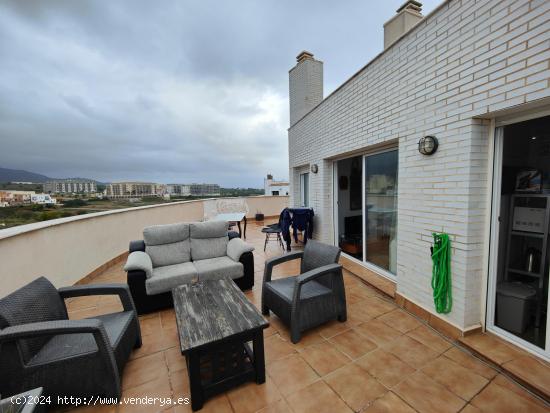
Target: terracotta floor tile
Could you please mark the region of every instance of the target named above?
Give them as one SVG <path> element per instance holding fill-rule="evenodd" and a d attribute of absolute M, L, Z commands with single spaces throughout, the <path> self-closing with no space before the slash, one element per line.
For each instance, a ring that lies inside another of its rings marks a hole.
<path fill-rule="evenodd" d="M 439 357 L 422 368 L 422 372 L 448 389 L 458 396 L 467 401 L 473 397 L 484 387 L 488 384 L 489 380 L 465 368 L 445 357 Z"/>
<path fill-rule="evenodd" d="M 387 387 L 390 388 L 396 385 L 408 376 L 416 371 L 416 370 L 398 358 L 396 356 L 381 349 L 377 349 L 354 362 L 356 364 L 367 371 L 371 375 Z"/>
<path fill-rule="evenodd" d="M 470 348 L 481 355 L 485 358 L 499 365 L 509 361 L 526 355 L 526 353 L 518 350 L 506 344 L 502 340 L 487 334 L 480 334 L 482 333 L 460 338 L 460 341 Z"/>
<path fill-rule="evenodd" d="M 350 413 L 351 411 L 347 405 L 342 400 L 324 381 L 318 381 L 301 390 L 293 394 L 287 398 L 288 404 L 291 406 L 294 413 Z"/>
<path fill-rule="evenodd" d="M 167 376 L 151 381 L 150 381 L 135 387 L 130 388 L 122 391 L 122 397 L 127 399 L 132 398 L 137 398 L 154 397 L 165 400 L 172 397 L 171 387 Z M 157 403 L 147 404 L 140 403 L 134 404 L 122 404 L 118 406 L 118 412 L 122 413 L 127 412 L 157 412 L 168 409 L 170 406 L 161 406 L 160 401 L 155 402 Z"/>
<path fill-rule="evenodd" d="M 397 309 L 387 313 L 378 317 L 378 321 L 379 320 L 385 323 L 395 329 L 403 333 L 408 332 L 422 325 L 421 322 L 401 309 Z"/>
<path fill-rule="evenodd" d="M 363 300 L 350 304 L 348 304 L 347 308 L 348 318 L 353 319 L 351 320 L 356 320 L 360 323 L 366 322 L 373 319 L 373 314 L 372 310 L 368 308 L 368 304 Z"/>
<path fill-rule="evenodd" d="M 122 381 L 122 388 L 127 389 L 138 386 L 144 383 L 164 377 L 168 377 L 168 369 L 167 369 L 163 352 L 158 353 L 146 356 L 134 360 L 130 360 L 126 365 L 123 372 Z"/>
<path fill-rule="evenodd" d="M 471 404 L 467 404 L 461 411 L 460 413 L 482 413 L 482 411 L 478 408 L 474 406 Z"/>
<path fill-rule="evenodd" d="M 384 350 L 393 354 L 411 366 L 417 369 L 421 368 L 430 361 L 436 358 L 438 354 L 436 351 L 413 339 L 407 336 L 401 336 L 382 348 L 385 349 Z"/>
<path fill-rule="evenodd" d="M 397 396 L 393 392 L 389 391 L 382 397 L 378 399 L 367 408 L 362 412 L 366 413 L 415 413 L 416 411 L 410 407 L 410 406 Z"/>
<path fill-rule="evenodd" d="M 286 401 L 286 400 L 282 399 L 278 401 L 269 405 L 262 409 L 257 412 L 259 413 L 288 413 L 292 411 L 292 410 Z"/>
<path fill-rule="evenodd" d="M 172 309 L 168 309 L 160 312 L 160 316 L 162 328 L 165 329 L 175 328 L 177 327 L 176 322 L 175 311 Z"/>
<path fill-rule="evenodd" d="M 513 392 L 519 396 L 524 398 L 532 402 L 541 406 L 545 406 L 544 402 L 542 402 L 540 398 L 537 397 L 520 386 L 514 381 L 511 379 L 502 375 L 503 374 L 499 374 L 493 379 L 492 383 L 500 386 L 504 388 L 509 391 Z"/>
<path fill-rule="evenodd" d="M 315 330 L 311 330 L 309 331 L 303 332 L 301 338 L 299 342 L 295 344 L 291 343 L 293 347 L 296 351 L 301 352 L 310 346 L 314 344 L 318 344 L 323 342 L 326 340 Z M 290 334 L 288 331 L 278 332 L 284 339 L 290 342 Z"/>
<path fill-rule="evenodd" d="M 330 342 L 325 342 L 318 344 L 307 347 L 303 352 L 299 353 L 315 371 L 321 376 L 323 376 L 351 362 L 351 359 L 342 353 Z"/>
<path fill-rule="evenodd" d="M 155 335 L 162 334 L 162 328 L 160 316 L 157 312 L 157 317 L 150 317 L 144 319 L 140 318 L 140 324 L 141 332 L 142 336 Z"/>
<path fill-rule="evenodd" d="M 283 398 L 274 381 L 268 376 L 265 383 L 260 385 L 254 382 L 249 382 L 227 392 L 227 395 L 232 406 L 235 411 L 241 413 L 253 413 Z"/>
<path fill-rule="evenodd" d="M 343 332 L 350 329 L 356 325 L 356 324 L 346 321 L 347 322 L 332 321 L 321 326 L 314 330 L 314 331 L 318 332 L 321 336 L 327 339 Z"/>
<path fill-rule="evenodd" d="M 379 346 L 383 346 L 389 343 L 402 335 L 402 333 L 394 329 L 376 318 L 365 323 L 363 323 L 358 326 L 354 327 L 355 330 Z"/>
<path fill-rule="evenodd" d="M 324 377 L 324 380 L 354 411 L 358 412 L 368 405 L 372 401 L 386 393 L 387 389 L 383 385 L 378 382 L 363 369 L 354 364 L 349 364 Z"/>
<path fill-rule="evenodd" d="M 162 333 L 149 335 L 142 337 L 143 342 L 142 347 L 133 351 L 130 356 L 130 359 L 135 359 L 179 346 L 179 339 L 177 329 L 162 329 Z"/>
<path fill-rule="evenodd" d="M 166 364 L 170 373 L 181 371 L 186 371 L 187 369 L 185 357 L 181 353 L 179 345 L 178 347 L 174 347 L 165 351 L 164 352 L 164 356 Z"/>
<path fill-rule="evenodd" d="M 415 409 L 422 413 L 456 413 L 467 403 L 421 372 L 417 372 L 412 375 L 393 388 L 393 391 Z"/>
<path fill-rule="evenodd" d="M 498 372 L 484 362 L 478 359 L 472 355 L 463 350 L 456 347 L 452 347 L 442 355 L 453 360 L 462 366 L 472 371 L 477 374 L 482 376 L 488 379 L 492 379 Z"/>
<path fill-rule="evenodd" d="M 188 376 L 187 371 L 179 371 L 177 372 L 170 373 L 169 378 L 170 383 L 173 395 L 177 398 L 190 398 L 190 391 L 189 380 Z"/>
<path fill-rule="evenodd" d="M 394 310 L 398 308 L 396 304 L 382 299 L 377 297 L 369 297 L 364 300 L 356 305 L 364 305 L 365 310 L 367 314 L 374 318 Z"/>
<path fill-rule="evenodd" d="M 550 397 L 550 367 L 540 362 L 531 356 L 525 356 L 503 364 L 502 367 L 518 378 L 524 381 L 535 388 L 540 392 Z"/>
<path fill-rule="evenodd" d="M 541 406 L 493 382 L 492 382 L 487 386 L 470 402 L 484 412 L 513 413 L 539 413 L 548 412 L 548 410 Z"/>
<path fill-rule="evenodd" d="M 269 337 L 265 338 L 264 343 L 264 347 L 266 363 L 270 363 L 272 362 L 288 356 L 296 352 L 292 346 L 291 343 L 283 339 L 278 333 Z"/>
<path fill-rule="evenodd" d="M 328 340 L 337 347 L 337 349 L 348 356 L 352 359 L 356 359 L 377 348 L 377 345 L 352 329 L 332 337 Z"/>
<path fill-rule="evenodd" d="M 269 375 L 273 380 L 282 394 L 286 396 L 318 380 L 319 377 L 306 361 L 296 354 L 274 362 L 269 365 L 267 369 Z"/>
<path fill-rule="evenodd" d="M 209 399 L 205 402 L 203 408 L 199 411 L 202 413 L 234 413 L 230 402 L 225 394 L 222 394 Z M 175 413 L 180 413 L 179 411 Z"/>
<path fill-rule="evenodd" d="M 422 325 L 417 328 L 408 332 L 407 335 L 427 346 L 440 353 L 444 352 L 453 346 L 451 342 L 448 341 L 442 337 L 432 329 L 429 326 Z"/>

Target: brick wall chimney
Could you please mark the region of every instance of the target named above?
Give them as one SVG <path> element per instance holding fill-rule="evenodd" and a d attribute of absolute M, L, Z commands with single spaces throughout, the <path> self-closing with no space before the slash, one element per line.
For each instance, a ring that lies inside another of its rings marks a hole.
<path fill-rule="evenodd" d="M 290 111 L 290 126 L 292 126 L 318 104 L 323 100 L 323 63 L 313 58 L 313 54 L 304 50 L 297 57 L 297 64 L 289 72 L 289 89 Z"/>
<path fill-rule="evenodd" d="M 384 25 L 384 50 L 392 44 L 399 38 L 407 32 L 423 18 L 421 11 L 422 5 L 420 2 L 412 0 L 407 0 L 397 11 L 397 15 L 387 21 Z"/>

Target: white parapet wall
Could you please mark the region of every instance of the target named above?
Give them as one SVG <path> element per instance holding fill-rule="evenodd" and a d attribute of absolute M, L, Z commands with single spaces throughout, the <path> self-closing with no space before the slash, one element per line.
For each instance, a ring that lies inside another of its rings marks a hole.
<path fill-rule="evenodd" d="M 45 276 L 58 287 L 72 285 L 104 264 L 127 251 L 129 242 L 135 239 L 141 239 L 143 228 L 152 225 L 203 220 L 204 214 L 204 200 L 197 200 L 161 204 L 95 213 L 41 222 L 0 230 L 0 298 L 40 276 Z M 261 212 L 266 216 L 277 216 L 288 204 L 288 196 L 259 196 L 245 198 L 249 212 L 247 216 L 251 219 L 257 212 Z"/>

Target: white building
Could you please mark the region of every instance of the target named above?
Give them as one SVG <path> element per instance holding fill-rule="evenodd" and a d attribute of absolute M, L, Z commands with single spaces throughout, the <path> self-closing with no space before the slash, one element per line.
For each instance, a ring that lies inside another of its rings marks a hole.
<path fill-rule="evenodd" d="M 166 192 L 166 185 L 144 182 L 120 182 L 116 183 L 111 183 L 106 186 L 105 195 L 108 198 L 138 198 L 152 196 L 156 196 L 163 197 Z"/>
<path fill-rule="evenodd" d="M 518 0 L 448 0 L 424 18 L 417 2 L 408 1 L 385 26 L 384 50 L 327 97 L 323 97 L 323 64 L 306 51 L 298 56 L 296 66 L 290 70 L 290 116 L 289 141 L 291 206 L 312 206 L 315 211 L 315 238 L 342 247 L 345 263 L 395 286 L 397 302 L 456 334 L 484 328 L 544 358 L 550 359 L 550 336 L 540 333 L 547 324 L 548 254 L 548 220 L 550 208 L 550 2 Z M 454 305 L 450 314 L 436 313 L 430 281 L 432 276 L 432 232 L 448 233 L 452 244 L 452 290 Z M 519 307 L 510 307 L 505 290 L 519 286 L 528 292 Z M 434 136 L 439 144 L 432 156 L 419 153 L 419 141 L 426 136 Z M 514 221 L 528 209 L 537 209 L 522 220 L 528 225 L 542 225 L 542 232 L 519 231 Z M 515 326 L 511 314 L 525 311 L 525 318 Z M 520 308 L 526 300 L 533 303 L 531 310 Z"/>
<path fill-rule="evenodd" d="M 31 195 L 31 204 L 48 205 L 55 205 L 58 201 L 50 195 L 48 194 L 35 194 Z"/>
<path fill-rule="evenodd" d="M 275 181 L 272 175 L 268 174 L 266 178 L 264 178 L 264 195 L 289 195 L 290 191 L 289 182 L 287 181 Z"/>
<path fill-rule="evenodd" d="M 216 184 L 199 184 L 194 183 L 190 184 L 168 184 L 167 187 L 168 194 L 175 196 L 219 196 L 221 193 L 220 186 Z"/>

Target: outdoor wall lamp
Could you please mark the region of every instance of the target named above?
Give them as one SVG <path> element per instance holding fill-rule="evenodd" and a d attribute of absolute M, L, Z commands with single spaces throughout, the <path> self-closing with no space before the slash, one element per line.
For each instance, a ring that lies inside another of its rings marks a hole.
<path fill-rule="evenodd" d="M 312 173 L 316 174 L 318 171 L 318 166 L 317 164 L 313 164 L 310 169 Z"/>
<path fill-rule="evenodd" d="M 426 155 L 430 155 L 434 154 L 437 150 L 438 146 L 438 141 L 436 137 L 434 136 L 426 136 L 422 138 L 421 138 L 418 143 L 418 149 L 421 154 Z"/>

